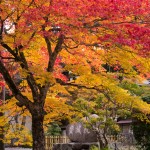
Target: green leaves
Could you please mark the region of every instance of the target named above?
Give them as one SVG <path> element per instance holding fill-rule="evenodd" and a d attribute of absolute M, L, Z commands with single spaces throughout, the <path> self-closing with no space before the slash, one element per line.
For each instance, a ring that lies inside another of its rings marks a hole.
<path fill-rule="evenodd" d="M 61 135 L 61 129 L 57 123 L 51 123 L 48 127 L 48 128 L 45 134 L 48 136 L 52 136 L 50 135 L 54 136 L 58 136 Z"/>
<path fill-rule="evenodd" d="M 127 81 L 123 81 L 122 83 L 121 81 L 120 88 L 121 86 L 124 90 L 125 89 L 129 91 L 131 95 L 135 95 L 140 96 L 144 93 L 144 89 L 142 87 L 135 83 Z"/>

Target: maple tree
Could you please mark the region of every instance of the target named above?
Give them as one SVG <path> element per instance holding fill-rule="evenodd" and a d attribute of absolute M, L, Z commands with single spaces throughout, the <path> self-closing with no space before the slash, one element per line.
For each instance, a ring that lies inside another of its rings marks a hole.
<path fill-rule="evenodd" d="M 146 75 L 149 71 L 149 38 L 150 34 L 149 23 L 149 11 L 150 7 L 149 0 L 140 0 L 136 2 L 131 0 L 130 3 L 126 0 L 68 0 L 42 0 L 1 0 L 0 3 L 0 52 L 7 51 L 6 57 L 1 54 L 0 65 L 0 72 L 2 75 L 13 95 L 17 100 L 16 104 L 20 107 L 24 107 L 29 110 L 32 117 L 33 150 L 44 150 L 45 142 L 43 124 L 47 109 L 52 110 L 62 109 L 63 114 L 69 114 L 69 108 L 67 112 L 63 111 L 67 106 L 63 108 L 65 105 L 57 107 L 53 107 L 53 103 L 49 103 L 46 108 L 46 99 L 50 102 L 58 101 L 64 103 L 66 99 L 77 99 L 76 93 L 80 94 L 85 91 L 94 91 L 93 94 L 109 92 L 107 93 L 115 92 L 113 99 L 118 99 L 118 102 L 130 105 L 132 100 L 133 107 L 141 109 L 145 113 L 149 113 L 149 106 L 138 98 L 135 100 L 128 99 L 127 92 L 123 89 L 118 91 L 113 89 L 118 88 L 118 83 L 120 78 L 130 78 L 136 81 L 137 75 L 141 74 Z M 23 80 L 25 85 L 17 84 L 14 78 L 17 73 L 20 79 Z M 109 73 L 106 67 L 113 68 L 114 73 Z M 121 99 L 119 91 L 124 94 L 127 99 Z M 53 118 L 55 116 L 48 114 Z M 10 64 L 12 69 L 9 68 Z"/>

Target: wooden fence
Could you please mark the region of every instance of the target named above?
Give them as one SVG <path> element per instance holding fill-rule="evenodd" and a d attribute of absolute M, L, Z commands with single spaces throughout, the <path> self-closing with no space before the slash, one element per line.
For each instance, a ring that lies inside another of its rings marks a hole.
<path fill-rule="evenodd" d="M 107 136 L 108 140 L 109 143 L 114 142 L 119 142 L 125 145 L 131 144 L 132 145 L 136 144 L 135 143 L 135 139 L 133 135 L 134 134 L 130 134 L 122 135 L 121 134 L 116 136 L 113 135 Z"/>
<path fill-rule="evenodd" d="M 66 143 L 70 142 L 69 138 L 66 136 L 46 136 L 45 141 L 46 139 L 46 150 L 52 150 L 54 144 L 57 143 Z"/>
<path fill-rule="evenodd" d="M 133 145 L 134 143 L 133 135 L 119 135 L 115 136 L 113 135 L 109 135 L 111 136 L 107 136 L 108 140 L 108 143 L 114 143 L 118 142 L 123 144 L 121 145 Z M 70 139 L 66 136 L 46 136 L 46 150 L 52 150 L 54 144 L 59 143 L 69 143 L 70 141 Z"/>

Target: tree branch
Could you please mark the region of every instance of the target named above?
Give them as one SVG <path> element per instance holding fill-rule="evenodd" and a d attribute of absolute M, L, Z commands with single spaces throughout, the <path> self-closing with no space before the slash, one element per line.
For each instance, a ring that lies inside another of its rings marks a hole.
<path fill-rule="evenodd" d="M 92 89 L 97 91 L 100 92 L 104 92 L 102 88 L 101 90 L 98 86 L 94 86 L 90 87 L 84 85 L 72 83 L 68 83 L 63 81 L 60 79 L 56 79 L 56 82 L 60 84 L 60 85 L 67 86 L 72 86 L 76 87 L 80 89 L 80 88 L 91 89 L 92 91 Z"/>
<path fill-rule="evenodd" d="M 0 56 L 0 59 L 7 59 L 8 60 L 13 59 L 14 60 L 16 58 L 12 57 L 6 57 Z"/>
<path fill-rule="evenodd" d="M 16 54 L 11 48 L 12 47 L 10 47 L 2 41 L 1 42 L 0 44 L 2 45 L 2 48 L 3 46 L 6 50 L 7 48 L 7 51 L 17 59 L 18 59 L 17 55 Z"/>
<path fill-rule="evenodd" d="M 8 71 L 1 60 L 0 61 L 0 72 L 3 76 L 3 77 L 5 80 L 7 84 L 11 90 L 16 99 L 20 102 L 18 104 L 19 106 L 23 106 L 23 105 L 27 107 L 28 109 L 32 103 L 33 102 L 30 102 L 28 98 L 26 96 L 22 95 L 20 91 L 15 84 Z"/>
<path fill-rule="evenodd" d="M 45 36 L 44 38 L 46 43 L 49 57 L 49 63 L 52 57 L 52 50 L 50 40 L 49 41 L 48 37 Z M 48 65 L 49 65 L 49 64 L 48 63 Z M 49 68 L 49 67 L 48 66 L 48 68 Z"/>
<path fill-rule="evenodd" d="M 47 70 L 48 72 L 52 72 L 53 70 L 55 61 L 59 53 L 62 49 L 62 45 L 64 42 L 64 37 L 66 37 L 62 34 L 60 34 L 59 38 L 58 36 L 58 41 L 55 48 L 53 53 L 51 55 L 48 65 L 48 69 Z"/>
<path fill-rule="evenodd" d="M 32 73 L 30 72 L 28 72 L 27 79 L 28 84 L 32 92 L 32 94 L 34 101 L 38 101 L 39 99 L 38 91 L 38 87 Z M 27 70 L 28 71 L 29 71 L 27 62 L 23 52 L 20 52 L 20 57 L 22 61 L 20 62 L 22 62 L 21 65 L 22 68 Z"/>

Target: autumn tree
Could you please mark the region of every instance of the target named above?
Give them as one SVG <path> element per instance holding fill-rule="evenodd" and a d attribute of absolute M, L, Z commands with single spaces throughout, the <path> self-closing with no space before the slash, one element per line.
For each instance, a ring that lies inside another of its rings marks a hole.
<path fill-rule="evenodd" d="M 71 100 L 77 99 L 76 92 L 87 90 L 90 92 L 92 90 L 103 93 L 106 86 L 111 85 L 107 80 L 115 78 L 113 74 L 107 72 L 107 70 L 102 66 L 106 64 L 116 69 L 117 70 L 115 77 L 117 78 L 121 76 L 136 79 L 140 73 L 146 74 L 149 70 L 149 37 L 150 33 L 149 26 L 149 0 L 137 1 L 131 0 L 130 3 L 126 0 L 94 0 L 81 0 L 83 1 L 75 0 L 54 0 L 56 1 L 48 0 L 0 0 L 0 10 L 1 14 L 0 19 L 0 50 L 2 53 L 5 49 L 9 55 L 5 56 L 1 55 L 0 66 L 0 72 L 3 76 L 3 77 L 16 100 L 19 107 L 25 107 L 30 113 L 32 117 L 33 150 L 44 150 L 45 145 L 43 125 L 44 118 L 50 106 L 45 107 L 46 98 L 50 102 L 57 98 L 58 99 L 62 100 L 67 98 Z M 134 107 L 141 109 L 145 113 L 149 113 L 149 108 L 147 104 L 142 102 L 138 99 L 137 101 L 132 101 Z M 14 75 L 17 73 L 26 84 L 25 91 L 15 82 Z M 6 61 L 10 63 L 13 67 L 13 71 L 10 71 Z M 130 100 L 125 99 L 129 105 L 131 105 Z M 123 104 L 122 98 L 118 98 Z M 46 103 L 52 106 L 54 105 L 51 103 Z M 69 77 L 72 73 L 73 78 Z M 108 93 L 113 91 L 107 90 Z M 64 74 L 68 71 L 68 75 Z M 116 96 L 119 97 L 119 92 Z M 16 73 L 12 74 L 14 70 Z M 117 82 L 115 82 L 117 88 Z"/>
<path fill-rule="evenodd" d="M 90 129 L 90 130 L 94 131 L 97 136 L 97 141 L 98 141 L 101 148 L 105 148 L 108 146 L 110 134 L 119 133 L 120 129 L 117 123 L 118 118 L 126 118 L 130 117 L 131 119 L 134 114 L 135 116 L 135 110 L 141 110 L 137 107 L 141 107 L 143 105 L 147 106 L 146 105 L 145 103 L 140 100 L 140 95 L 144 94 L 143 93 L 143 91 L 140 86 L 136 84 L 131 82 L 131 79 L 126 78 L 120 83 L 119 79 L 115 78 L 111 80 L 107 78 L 107 81 L 105 78 L 101 77 L 101 79 L 103 78 L 103 85 L 101 85 L 101 91 L 97 92 L 97 90 L 91 90 L 91 92 L 84 90 L 84 92 L 80 90 L 80 92 L 76 93 L 77 97 L 78 97 L 75 101 L 74 99 L 73 105 L 76 110 L 77 114 L 75 118 L 76 121 L 78 121 L 82 122 L 85 127 Z"/>

